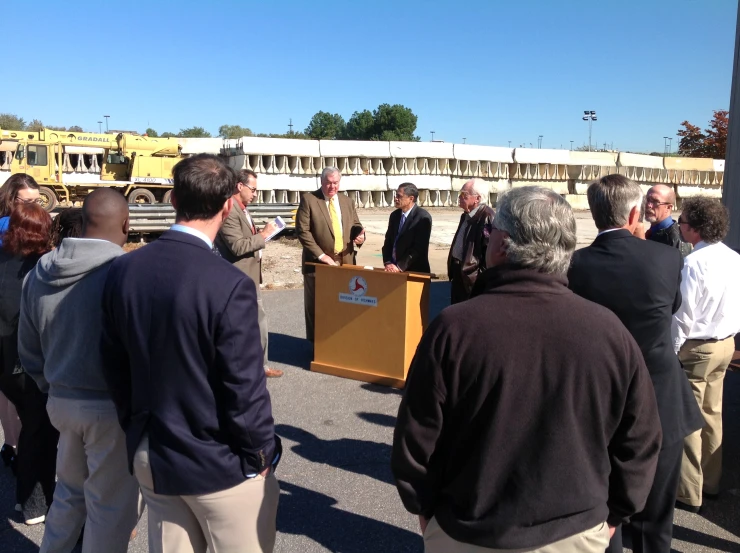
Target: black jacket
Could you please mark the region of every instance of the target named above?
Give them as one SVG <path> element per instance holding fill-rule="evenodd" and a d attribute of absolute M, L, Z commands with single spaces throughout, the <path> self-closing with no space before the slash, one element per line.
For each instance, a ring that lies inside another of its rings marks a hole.
<path fill-rule="evenodd" d="M 511 549 L 539 547 L 587 530 L 607 520 L 614 525 L 642 510 L 653 481 L 660 444 L 660 430 L 654 393 L 638 346 L 613 313 L 568 291 L 565 279 L 528 270 L 499 269 L 487 279 L 488 289 L 479 296 L 444 309 L 425 332 L 414 357 L 397 421 L 392 452 L 392 468 L 400 496 L 409 512 L 435 517 L 444 531 L 455 540 L 490 548 Z"/>
<path fill-rule="evenodd" d="M 430 273 L 428 254 L 432 224 L 432 217 L 427 211 L 416 205 L 408 215 L 395 246 L 396 252 L 396 264 L 403 271 Z M 383 264 L 392 263 L 393 248 L 402 214 L 402 209 L 397 209 L 390 214 L 388 227 L 382 249 Z"/>
<path fill-rule="evenodd" d="M 628 230 L 616 230 L 597 236 L 593 244 L 576 252 L 568 276 L 570 288 L 579 295 L 606 307 L 616 314 L 640 346 L 654 386 L 663 432 L 664 445 L 676 443 L 703 426 L 704 422 L 687 379 L 673 348 L 671 333 L 672 316 L 681 305 L 680 283 L 683 260 L 678 250 L 633 237 Z"/>
<path fill-rule="evenodd" d="M 6 374 L 10 376 L 18 360 L 18 328 L 23 282 L 26 275 L 33 269 L 39 258 L 38 254 L 23 258 L 11 255 L 0 247 L 0 375 Z"/>
<path fill-rule="evenodd" d="M 691 253 L 693 248 L 691 244 L 684 241 L 681 238 L 679 226 L 674 220 L 672 225 L 666 228 L 653 231 L 650 228 L 646 233 L 646 239 L 652 241 L 667 245 L 678 249 L 683 257 Z"/>
<path fill-rule="evenodd" d="M 258 321 L 255 284 L 249 277 L 213 252 L 200 238 L 177 231 L 167 231 L 161 238 L 141 249 L 118 258 L 111 264 L 103 295 L 104 327 L 103 353 L 105 373 L 126 437 L 129 465 L 144 434 L 149 434 L 149 457 L 156 493 L 167 495 L 207 494 L 233 487 L 245 481 L 245 477 L 269 466 L 280 447 L 279 437 L 275 436 L 270 397 L 266 386 Z"/>

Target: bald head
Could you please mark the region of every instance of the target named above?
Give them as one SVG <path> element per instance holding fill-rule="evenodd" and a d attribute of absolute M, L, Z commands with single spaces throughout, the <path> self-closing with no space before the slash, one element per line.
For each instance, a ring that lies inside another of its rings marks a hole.
<path fill-rule="evenodd" d="M 83 228 L 82 237 L 106 240 L 115 244 L 122 246 L 126 241 L 128 233 L 129 217 L 129 208 L 127 202 L 121 193 L 112 189 L 102 188 L 94 191 L 85 198 L 82 209 Z"/>
<path fill-rule="evenodd" d="M 676 199 L 675 193 L 672 187 L 660 184 L 650 188 L 646 196 L 645 219 L 652 224 L 655 225 L 672 216 L 672 211 L 675 207 Z"/>

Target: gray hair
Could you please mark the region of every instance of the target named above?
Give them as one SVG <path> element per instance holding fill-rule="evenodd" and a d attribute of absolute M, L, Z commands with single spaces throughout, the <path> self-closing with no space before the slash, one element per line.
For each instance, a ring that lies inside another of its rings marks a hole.
<path fill-rule="evenodd" d="M 469 179 L 463 186 L 471 185 L 472 190 L 474 194 L 480 197 L 480 204 L 488 204 L 489 200 L 489 195 L 490 189 L 488 183 L 479 179 Z"/>
<path fill-rule="evenodd" d="M 407 182 L 399 185 L 398 189 L 402 191 L 404 195 L 408 196 L 413 197 L 414 203 L 418 203 L 419 192 L 417 187 L 413 183 Z"/>
<path fill-rule="evenodd" d="M 329 176 L 335 173 L 339 174 L 341 178 L 341 173 L 339 169 L 335 167 L 327 167 L 325 168 L 324 168 L 321 174 L 320 182 L 323 184 L 328 176 Z"/>
<path fill-rule="evenodd" d="M 640 210 L 642 209 L 643 193 L 641 188 L 635 182 L 619 174 L 612 174 L 604 177 L 592 183 L 587 190 L 587 198 L 592 217 L 598 230 L 601 231 L 613 228 L 619 228 L 624 226 L 628 223 L 631 210 L 636 207 Z"/>
<path fill-rule="evenodd" d="M 567 273 L 576 245 L 576 222 L 570 205 L 562 196 L 549 189 L 536 186 L 527 186 L 508 190 L 498 196 L 496 213 L 494 223 L 497 229 L 506 232 L 509 236 L 506 240 L 507 262 L 523 268 L 532 269 L 543 273 L 561 275 Z"/>

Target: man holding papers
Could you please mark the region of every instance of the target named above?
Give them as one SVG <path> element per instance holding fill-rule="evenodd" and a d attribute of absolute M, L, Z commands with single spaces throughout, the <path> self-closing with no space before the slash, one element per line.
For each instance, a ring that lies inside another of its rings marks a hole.
<path fill-rule="evenodd" d="M 281 377 L 284 371 L 268 367 L 268 336 L 267 321 L 260 289 L 260 285 L 262 281 L 261 268 L 262 251 L 265 247 L 266 239 L 270 238 L 277 229 L 275 223 L 271 222 L 258 232 L 247 207 L 257 197 L 257 174 L 250 170 L 240 170 L 238 174 L 237 188 L 233 198 L 233 207 L 217 236 L 215 243 L 221 256 L 242 271 L 254 281 L 257 289 L 258 321 L 264 356 L 264 368 L 266 377 Z"/>

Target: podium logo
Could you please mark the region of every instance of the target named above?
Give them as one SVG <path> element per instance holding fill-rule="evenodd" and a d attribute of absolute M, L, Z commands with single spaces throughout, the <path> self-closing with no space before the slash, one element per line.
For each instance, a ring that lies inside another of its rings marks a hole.
<path fill-rule="evenodd" d="M 349 286 L 349 290 L 352 295 L 357 297 L 364 296 L 367 292 L 367 283 L 365 279 L 359 276 L 355 276 L 350 279 Z"/>

